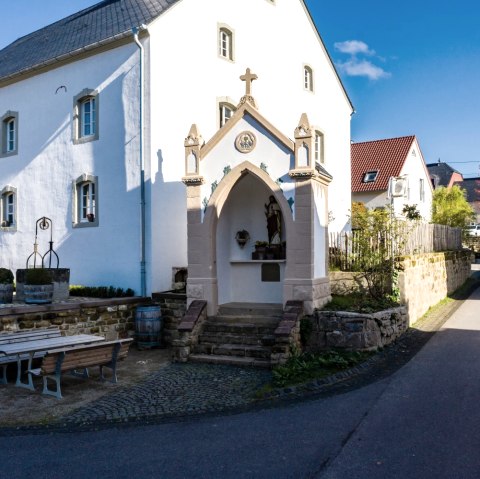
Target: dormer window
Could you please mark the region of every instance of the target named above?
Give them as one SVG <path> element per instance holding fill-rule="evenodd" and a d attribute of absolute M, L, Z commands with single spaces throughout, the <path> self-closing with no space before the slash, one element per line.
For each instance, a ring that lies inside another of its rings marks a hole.
<path fill-rule="evenodd" d="M 376 181 L 378 174 L 378 170 L 374 171 L 370 171 L 366 172 L 363 179 L 363 183 L 367 183 Z"/>

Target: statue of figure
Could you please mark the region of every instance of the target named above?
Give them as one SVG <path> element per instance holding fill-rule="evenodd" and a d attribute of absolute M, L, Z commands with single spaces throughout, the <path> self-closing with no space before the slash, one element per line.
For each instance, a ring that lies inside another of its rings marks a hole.
<path fill-rule="evenodd" d="M 281 238 L 282 216 L 280 207 L 277 202 L 274 196 L 272 194 L 269 198 L 269 203 L 265 205 L 265 212 L 267 220 L 267 227 L 269 244 L 281 244 Z"/>

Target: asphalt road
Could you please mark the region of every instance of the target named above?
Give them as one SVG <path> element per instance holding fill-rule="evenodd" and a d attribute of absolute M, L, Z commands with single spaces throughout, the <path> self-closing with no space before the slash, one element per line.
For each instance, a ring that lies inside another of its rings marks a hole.
<path fill-rule="evenodd" d="M 147 426 L 119 428 L 77 433 L 20 434 L 0 437 L 0 478 L 168 478 L 316 478 L 367 479 L 386 478 L 431 479 L 480 478 L 480 288 L 458 308 L 444 326 L 408 364 L 389 377 L 355 390 L 327 398 L 304 401 L 291 405 L 239 414 Z"/>

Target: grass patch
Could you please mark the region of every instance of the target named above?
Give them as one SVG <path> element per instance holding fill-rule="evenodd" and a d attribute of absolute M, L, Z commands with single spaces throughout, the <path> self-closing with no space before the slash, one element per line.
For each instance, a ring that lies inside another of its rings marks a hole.
<path fill-rule="evenodd" d="M 275 367 L 272 372 L 272 385 L 275 387 L 283 387 L 307 382 L 310 380 L 322 378 L 350 368 L 365 361 L 375 353 L 370 351 L 366 352 L 356 352 L 336 350 L 332 350 L 320 353 L 304 353 L 292 357 L 283 365 Z"/>
<path fill-rule="evenodd" d="M 356 293 L 352 293 L 348 295 L 332 295 L 332 300 L 323 307 L 322 310 L 335 311 L 349 311 L 361 313 L 372 313 L 399 306 L 399 303 L 388 298 L 376 299 L 373 298 L 364 294 Z"/>

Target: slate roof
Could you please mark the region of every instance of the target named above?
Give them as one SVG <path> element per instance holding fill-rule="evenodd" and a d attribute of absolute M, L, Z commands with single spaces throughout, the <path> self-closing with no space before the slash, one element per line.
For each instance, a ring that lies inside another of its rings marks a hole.
<path fill-rule="evenodd" d="M 455 182 L 454 185 L 458 186 L 463 189 L 466 193 L 466 198 L 468 203 L 474 203 L 480 201 L 480 177 L 475 177 L 473 178 L 465 178 L 461 181 Z"/>
<path fill-rule="evenodd" d="M 413 141 L 415 140 L 415 135 L 403 137 L 355 143 L 351 143 L 351 172 L 352 192 L 384 191 L 388 189 L 389 178 L 399 176 Z M 366 183 L 363 181 L 365 174 L 371 171 L 379 171 L 375 181 Z"/>
<path fill-rule="evenodd" d="M 440 162 L 436 163 L 426 164 L 430 177 L 436 181 L 434 183 L 435 187 L 441 186 L 446 187 L 449 185 L 451 178 L 454 173 L 462 174 L 456 170 L 446 163 Z"/>
<path fill-rule="evenodd" d="M 147 24 L 159 16 L 179 0 L 105 0 L 32 33 L 20 38 L 0 51 L 0 82 L 21 73 L 36 69 L 96 47 L 100 44 L 111 42 L 131 34 L 132 27 Z"/>

